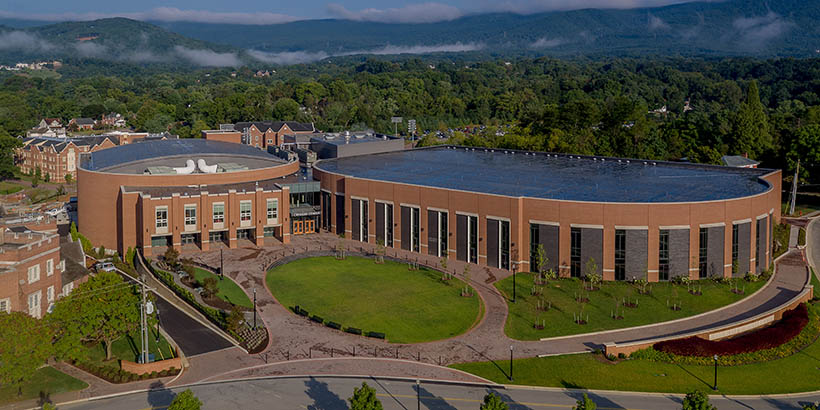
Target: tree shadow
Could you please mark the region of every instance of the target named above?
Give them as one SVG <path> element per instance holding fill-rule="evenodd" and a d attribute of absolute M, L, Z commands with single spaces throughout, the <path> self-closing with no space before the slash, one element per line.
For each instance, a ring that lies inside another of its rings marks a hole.
<path fill-rule="evenodd" d="M 576 384 L 562 379 L 560 383 L 563 388 L 572 389 L 582 389 L 580 390 L 586 389 L 586 387 L 579 385 Z"/>
<path fill-rule="evenodd" d="M 315 402 L 307 407 L 308 410 L 328 410 L 349 409 L 346 401 L 341 399 L 338 395 L 329 390 L 327 383 L 317 381 L 315 378 L 312 377 L 304 383 L 308 389 L 304 392 Z"/>
<path fill-rule="evenodd" d="M 568 396 L 577 401 L 582 399 L 584 394 L 585 394 L 595 403 L 598 408 L 615 409 L 623 409 L 624 407 L 619 405 L 607 398 L 591 392 L 587 391 L 581 391 L 578 390 L 574 391 L 566 392 L 567 396 Z"/>
<path fill-rule="evenodd" d="M 466 348 L 467 347 L 480 356 L 486 360 L 486 361 L 491 363 L 504 375 L 505 379 L 509 380 L 510 379 L 510 375 L 494 360 L 488 357 L 482 352 L 479 351 L 473 347 L 469 345 L 465 344 Z"/>
<path fill-rule="evenodd" d="M 487 389 L 487 394 L 493 393 L 501 398 L 501 400 L 508 404 L 510 410 L 534 410 L 527 406 L 518 403 L 508 395 L 500 392 L 494 389 Z M 483 396 L 482 399 L 483 401 Z"/>
<path fill-rule="evenodd" d="M 162 381 L 154 381 L 149 387 L 147 398 L 150 408 L 164 408 L 170 405 L 176 395 L 175 393 L 166 387 Z"/>
<path fill-rule="evenodd" d="M 53 403 L 50 397 L 50 393 L 44 392 L 45 391 L 40 391 L 39 393 L 39 397 L 37 403 L 38 407 L 41 407 L 47 403 L 52 404 L 54 404 Z"/>
<path fill-rule="evenodd" d="M 414 386 L 421 398 L 420 401 L 427 409 L 432 410 L 457 410 L 457 408 L 447 403 L 443 397 L 437 396 L 420 386 Z"/>

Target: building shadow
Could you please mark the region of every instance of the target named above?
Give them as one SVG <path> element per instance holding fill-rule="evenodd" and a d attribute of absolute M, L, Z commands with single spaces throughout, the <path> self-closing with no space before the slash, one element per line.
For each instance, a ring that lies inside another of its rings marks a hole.
<path fill-rule="evenodd" d="M 308 410 L 347 410 L 348 408 L 347 402 L 339 397 L 336 393 L 331 392 L 328 388 L 327 383 L 319 381 L 312 377 L 305 382 L 307 389 L 305 392 L 309 398 L 314 402 L 307 407 Z"/>
<path fill-rule="evenodd" d="M 420 393 L 420 401 L 423 406 L 430 410 L 458 410 L 457 408 L 447 403 L 443 397 L 437 396 L 427 390 L 423 387 L 419 386 L 414 386 L 414 391 L 416 388 L 419 395 Z"/>
<path fill-rule="evenodd" d="M 501 400 L 508 404 L 510 410 L 534 410 L 527 406 L 518 403 L 508 395 L 499 391 L 495 389 L 487 389 L 487 394 L 493 393 L 501 398 Z M 483 402 L 483 396 L 482 399 Z"/>
<path fill-rule="evenodd" d="M 162 381 L 154 381 L 149 387 L 147 398 L 150 408 L 164 408 L 168 407 L 175 397 L 175 393 L 166 387 Z"/>

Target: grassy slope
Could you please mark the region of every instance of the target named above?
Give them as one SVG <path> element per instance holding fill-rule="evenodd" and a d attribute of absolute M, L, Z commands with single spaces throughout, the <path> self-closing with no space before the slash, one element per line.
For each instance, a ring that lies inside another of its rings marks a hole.
<path fill-rule="evenodd" d="M 730 292 L 730 286 L 705 279 L 696 286 L 703 291 L 702 296 L 688 294 L 686 285 L 676 285 L 669 283 L 651 283 L 652 295 L 639 295 L 635 286 L 622 282 L 605 282 L 599 291 L 585 292 L 590 301 L 582 306 L 574 300 L 583 282 L 569 279 L 548 282 L 543 288 L 543 296 L 532 296 L 533 274 L 518 274 L 516 280 L 517 303 L 508 303 L 510 311 L 505 327 L 505 333 L 512 338 L 523 340 L 536 340 L 540 338 L 584 333 L 635 326 L 677 319 L 694 315 L 730 304 L 758 290 L 766 282 L 760 281 L 753 283 L 742 281 L 738 286 L 745 289 L 745 296 Z M 625 299 L 638 300 L 638 308 L 617 308 L 624 318 L 620 320 L 611 319 L 610 314 L 616 309 L 616 302 Z M 507 295 L 512 295 L 512 276 L 496 283 L 497 288 Z M 546 312 L 538 312 L 535 307 L 540 298 L 551 303 L 553 308 Z M 573 322 L 573 314 L 581 313 L 585 320 L 589 316 L 589 324 L 579 326 Z M 544 330 L 538 330 L 533 327 L 536 317 L 547 322 Z M 667 307 L 667 299 L 670 304 L 679 303 L 683 307 L 678 312 Z"/>
<path fill-rule="evenodd" d="M 195 268 L 195 278 L 201 283 L 203 283 L 205 278 L 210 277 L 214 277 L 217 279 L 218 287 L 218 297 L 226 301 L 249 309 L 253 307 L 253 303 L 239 286 L 229 278 L 225 277 L 221 281 L 218 276 L 208 271 L 199 268 Z"/>
<path fill-rule="evenodd" d="M 53 395 L 58 393 L 79 390 L 89 386 L 84 382 L 57 370 L 52 367 L 39 368 L 31 381 L 22 386 L 22 395 L 18 396 L 17 389 L 6 386 L 0 386 L 0 404 L 37 398 L 43 393 L 47 395 Z"/>
<path fill-rule="evenodd" d="M 695 366 L 660 363 L 643 360 L 629 360 L 613 364 L 591 354 L 579 354 L 542 358 L 522 359 L 514 361 L 514 384 L 558 387 L 679 393 L 685 393 L 693 389 L 707 390 L 712 385 L 714 374 L 713 366 Z M 719 368 L 718 390 L 724 394 L 775 394 L 818 390 L 817 374 L 820 367 L 820 342 L 816 341 L 801 352 L 785 358 L 768 362 L 739 366 Z M 508 383 L 509 361 L 466 363 L 451 366 L 500 383 Z"/>
<path fill-rule="evenodd" d="M 457 280 L 445 283 L 440 280 L 441 273 L 424 269 L 409 272 L 405 264 L 388 261 L 384 264 L 376 264 L 370 259 L 350 257 L 340 261 L 330 257 L 318 257 L 298 260 L 272 270 L 267 275 L 267 285 L 281 304 L 290 307 L 297 305 L 327 320 L 369 331 L 384 332 L 390 342 L 411 343 L 442 339 L 463 333 L 474 324 L 479 314 L 480 304 L 478 297 L 460 297 L 459 290 L 464 284 Z"/>
<path fill-rule="evenodd" d="M 136 362 L 139 356 L 140 350 L 140 343 L 139 330 L 130 335 L 122 337 L 113 343 L 112 352 L 115 359 L 122 359 Z M 149 330 L 149 341 L 148 345 L 150 353 L 155 355 L 155 360 L 159 360 L 172 357 L 172 351 L 167 341 L 160 334 L 159 341 L 159 347 L 156 342 L 156 329 Z M 100 364 L 104 363 L 105 355 L 105 349 L 102 343 L 88 348 L 90 361 Z M 112 362 L 116 366 L 117 362 Z"/>

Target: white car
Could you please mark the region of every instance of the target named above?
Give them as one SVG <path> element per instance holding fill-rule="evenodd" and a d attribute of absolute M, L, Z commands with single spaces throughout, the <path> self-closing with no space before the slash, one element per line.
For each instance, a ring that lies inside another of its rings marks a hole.
<path fill-rule="evenodd" d="M 113 263 L 109 262 L 100 262 L 96 264 L 96 269 L 99 273 L 99 271 L 112 272 L 116 270 L 116 269 Z"/>
<path fill-rule="evenodd" d="M 57 208 L 49 210 L 45 212 L 46 214 L 52 217 L 55 217 L 60 214 L 66 212 L 66 208 L 64 207 L 59 207 L 61 208 Z"/>

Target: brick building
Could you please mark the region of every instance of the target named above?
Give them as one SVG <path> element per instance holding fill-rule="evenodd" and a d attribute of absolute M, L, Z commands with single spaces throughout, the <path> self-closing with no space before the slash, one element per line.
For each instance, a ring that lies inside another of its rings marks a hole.
<path fill-rule="evenodd" d="M 760 273 L 771 265 L 772 228 L 780 219 L 781 172 L 777 170 L 738 168 L 627 159 L 457 147 L 437 147 L 318 161 L 312 173 L 321 183 L 322 228 L 371 244 L 381 239 L 387 246 L 504 269 L 524 271 L 534 270 L 540 244 L 547 255 L 546 266 L 565 276 L 583 276 L 591 259 L 605 280 L 645 279 L 655 281 L 682 276 L 692 278 L 742 276 L 749 272 Z"/>
<path fill-rule="evenodd" d="M 76 171 L 80 153 L 92 152 L 116 146 L 118 142 L 117 138 L 109 136 L 99 136 L 97 137 L 67 138 L 24 138 L 22 147 L 17 148 L 16 161 L 22 173 L 33 173 L 38 167 L 44 179 L 47 174 L 51 182 L 64 183 L 66 175 L 71 175 L 72 179 L 76 180 Z"/>
<path fill-rule="evenodd" d="M 0 227 L 0 310 L 25 312 L 34 317 L 42 317 L 62 291 L 61 275 L 65 266 L 60 257 L 60 242 L 57 233 L 36 232 L 21 226 L 15 227 Z"/>
<path fill-rule="evenodd" d="M 246 144 L 261 149 L 265 149 L 269 146 L 278 146 L 282 145 L 284 135 L 310 134 L 315 133 L 315 129 L 312 123 L 305 123 L 286 121 L 276 121 L 270 122 L 258 121 L 256 122 L 241 122 L 234 124 L 221 124 L 219 130 L 206 130 L 202 131 L 202 138 L 212 140 L 227 142 Z"/>

